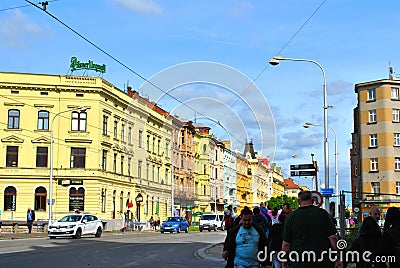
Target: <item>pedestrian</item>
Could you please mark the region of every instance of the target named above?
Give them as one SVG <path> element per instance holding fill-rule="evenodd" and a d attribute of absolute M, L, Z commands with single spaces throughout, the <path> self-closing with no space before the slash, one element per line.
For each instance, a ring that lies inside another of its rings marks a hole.
<path fill-rule="evenodd" d="M 283 206 L 281 213 L 278 214 L 283 214 L 287 217 L 290 212 L 291 214 L 292 210 L 289 205 L 288 203 L 285 203 Z"/>
<path fill-rule="evenodd" d="M 369 261 L 364 260 L 364 258 L 360 258 L 356 264 L 356 268 L 364 268 L 375 267 L 372 260 L 375 260 L 375 256 L 377 256 L 378 246 L 381 242 L 381 234 L 374 218 L 369 216 L 364 219 L 360 232 L 360 235 L 353 243 L 350 251 L 354 251 L 358 252 L 359 256 L 363 256 L 363 253 L 367 251 L 370 253 L 368 257 Z"/>
<path fill-rule="evenodd" d="M 312 191 L 300 191 L 298 194 L 298 200 L 300 207 L 296 210 L 290 213 L 287 217 L 284 224 L 283 234 L 282 251 L 285 252 L 282 264 L 283 268 L 288 267 L 287 261 L 290 260 L 290 268 L 305 267 L 316 267 L 320 268 L 325 267 L 331 267 L 332 263 L 330 259 L 335 259 L 335 267 L 344 267 L 338 256 L 329 256 L 332 254 L 323 254 L 330 250 L 337 251 L 337 244 L 336 230 L 329 214 L 324 210 L 313 205 L 312 195 Z M 313 254 L 306 254 L 313 251 Z M 315 254 L 316 258 L 311 257 Z"/>
<path fill-rule="evenodd" d="M 374 206 L 373 205 L 370 209 L 369 214 L 369 216 L 373 218 L 377 223 L 377 227 L 380 231 L 379 221 L 380 217 L 380 211 L 378 207 Z M 363 223 L 361 223 L 358 230 L 358 234 L 357 237 L 361 236 L 360 235 L 361 230 L 362 226 Z"/>
<path fill-rule="evenodd" d="M 273 268 L 281 268 L 281 263 L 278 258 L 278 253 L 281 249 L 282 244 L 283 224 L 286 218 L 285 214 L 281 213 L 278 218 L 278 222 L 275 224 L 271 226 L 270 232 L 270 236 L 268 240 L 269 247 L 269 252 L 273 252 L 272 256 L 272 260 Z"/>
<path fill-rule="evenodd" d="M 228 205 L 227 209 L 224 212 L 224 220 L 225 228 L 228 232 L 233 225 L 234 218 L 233 215 L 233 210 L 232 205 Z"/>
<path fill-rule="evenodd" d="M 260 214 L 260 208 L 257 206 L 255 206 L 253 210 L 253 220 L 254 224 L 258 225 L 259 226 L 263 229 L 264 232 L 266 232 L 267 226 L 267 222 L 265 218 Z"/>
<path fill-rule="evenodd" d="M 380 244 L 379 245 L 377 255 L 382 256 L 395 256 L 395 262 L 387 263 L 387 267 L 393 268 L 394 267 L 400 267 L 400 212 L 399 208 L 395 207 L 390 207 L 387 211 L 383 231 L 383 236 Z"/>
<path fill-rule="evenodd" d="M 153 216 L 151 216 L 149 220 L 149 223 L 151 227 L 151 229 L 154 229 L 155 231 L 155 226 Z"/>
<path fill-rule="evenodd" d="M 279 222 L 278 220 L 279 214 L 278 215 L 278 210 L 279 209 L 275 208 L 274 209 L 272 212 L 271 218 L 272 222 L 272 226 L 273 225 Z"/>
<path fill-rule="evenodd" d="M 228 233 L 225 243 L 228 246 L 222 254 L 223 258 L 227 258 L 227 263 L 226 268 L 241 267 L 252 268 L 265 267 L 267 256 L 263 256 L 263 254 L 259 254 L 260 251 L 267 255 L 267 239 L 263 230 L 252 222 L 252 212 L 249 208 L 241 210 L 242 217 L 240 225 L 231 228 Z"/>
<path fill-rule="evenodd" d="M 272 220 L 269 214 L 269 209 L 265 207 L 265 203 L 263 202 L 261 202 L 260 205 L 260 215 L 262 215 L 265 219 L 267 223 L 266 236 L 268 239 L 269 235 L 270 228 L 272 224 Z"/>
<path fill-rule="evenodd" d="M 35 214 L 34 210 L 31 210 L 31 208 L 28 208 L 27 213 L 27 221 L 28 233 L 31 233 L 32 229 L 33 223 L 35 220 Z"/>

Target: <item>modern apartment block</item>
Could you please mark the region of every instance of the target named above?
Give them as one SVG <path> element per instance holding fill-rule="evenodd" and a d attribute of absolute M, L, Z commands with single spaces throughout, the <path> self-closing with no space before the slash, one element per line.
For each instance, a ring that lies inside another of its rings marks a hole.
<path fill-rule="evenodd" d="M 351 164 L 352 197 L 353 207 L 357 207 L 365 216 L 368 213 L 371 206 L 379 206 L 384 213 L 389 206 L 400 206 L 400 196 L 400 100 L 399 96 L 400 80 L 395 78 L 391 78 L 361 83 L 355 85 L 355 91 L 358 101 L 357 106 L 354 110 L 354 131 L 352 135 Z"/>

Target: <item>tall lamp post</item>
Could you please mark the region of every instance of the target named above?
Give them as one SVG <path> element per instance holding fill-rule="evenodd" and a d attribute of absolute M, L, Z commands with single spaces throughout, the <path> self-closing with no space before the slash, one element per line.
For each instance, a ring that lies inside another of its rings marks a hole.
<path fill-rule="evenodd" d="M 52 197 L 53 193 L 53 154 L 54 144 L 53 146 L 54 140 L 54 129 L 53 131 L 54 126 L 54 122 L 57 117 L 58 116 L 64 113 L 75 111 L 79 111 L 82 112 L 86 110 L 88 108 L 84 107 L 80 106 L 80 107 L 75 108 L 62 111 L 55 114 L 52 120 L 50 130 L 50 168 L 49 189 L 49 219 L 48 226 L 50 226 L 52 222 L 52 211 L 53 201 Z"/>
<path fill-rule="evenodd" d="M 305 59 L 287 58 L 280 56 L 274 56 L 269 62 L 270 64 L 274 66 L 279 64 L 281 60 L 297 61 L 308 62 L 312 63 L 316 65 L 321 69 L 323 76 L 323 92 L 324 104 L 323 108 L 324 114 L 324 161 L 325 184 L 327 188 L 329 185 L 329 166 L 328 147 L 329 149 L 328 142 L 328 113 L 327 109 L 328 109 L 327 101 L 326 78 L 325 72 L 322 66 L 317 62 L 313 60 Z M 329 198 L 325 196 L 325 208 L 329 213 Z"/>
<path fill-rule="evenodd" d="M 335 187 L 336 203 L 335 214 L 335 218 L 338 218 L 339 204 L 339 198 L 338 179 L 338 156 L 337 139 L 337 135 L 335 130 L 333 127 L 329 126 L 329 127 L 332 131 L 334 133 L 335 141 Z M 308 128 L 311 126 L 321 126 L 323 125 L 317 124 L 315 124 L 307 122 L 303 125 L 304 128 Z"/>

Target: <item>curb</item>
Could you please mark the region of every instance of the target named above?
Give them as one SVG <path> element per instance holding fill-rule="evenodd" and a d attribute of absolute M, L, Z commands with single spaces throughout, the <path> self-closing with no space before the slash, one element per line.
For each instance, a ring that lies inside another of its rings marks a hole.
<path fill-rule="evenodd" d="M 209 245 L 198 250 L 194 255 L 200 258 L 212 261 L 221 263 L 225 263 L 226 261 L 221 258 L 223 257 L 219 258 L 208 256 L 206 252 L 207 250 L 219 245 L 224 244 L 222 243 L 219 243 L 215 244 Z"/>

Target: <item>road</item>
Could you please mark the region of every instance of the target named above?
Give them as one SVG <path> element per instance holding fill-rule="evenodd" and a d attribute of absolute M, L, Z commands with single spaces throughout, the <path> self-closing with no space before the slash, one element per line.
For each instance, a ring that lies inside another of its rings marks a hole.
<path fill-rule="evenodd" d="M 101 238 L 87 237 L 80 239 L 59 238 L 51 240 L 47 238 L 26 239 L 20 240 L 4 240 L 0 241 L 0 267 L 11 267 L 15 268 L 22 267 L 116 267 L 161 267 L 165 268 L 174 267 L 208 267 L 212 268 L 217 267 L 224 267 L 219 263 L 197 257 L 195 254 L 198 250 L 212 244 L 223 242 L 226 232 L 193 232 L 188 233 L 171 234 L 149 233 L 118 234 L 112 233 L 104 234 Z"/>

